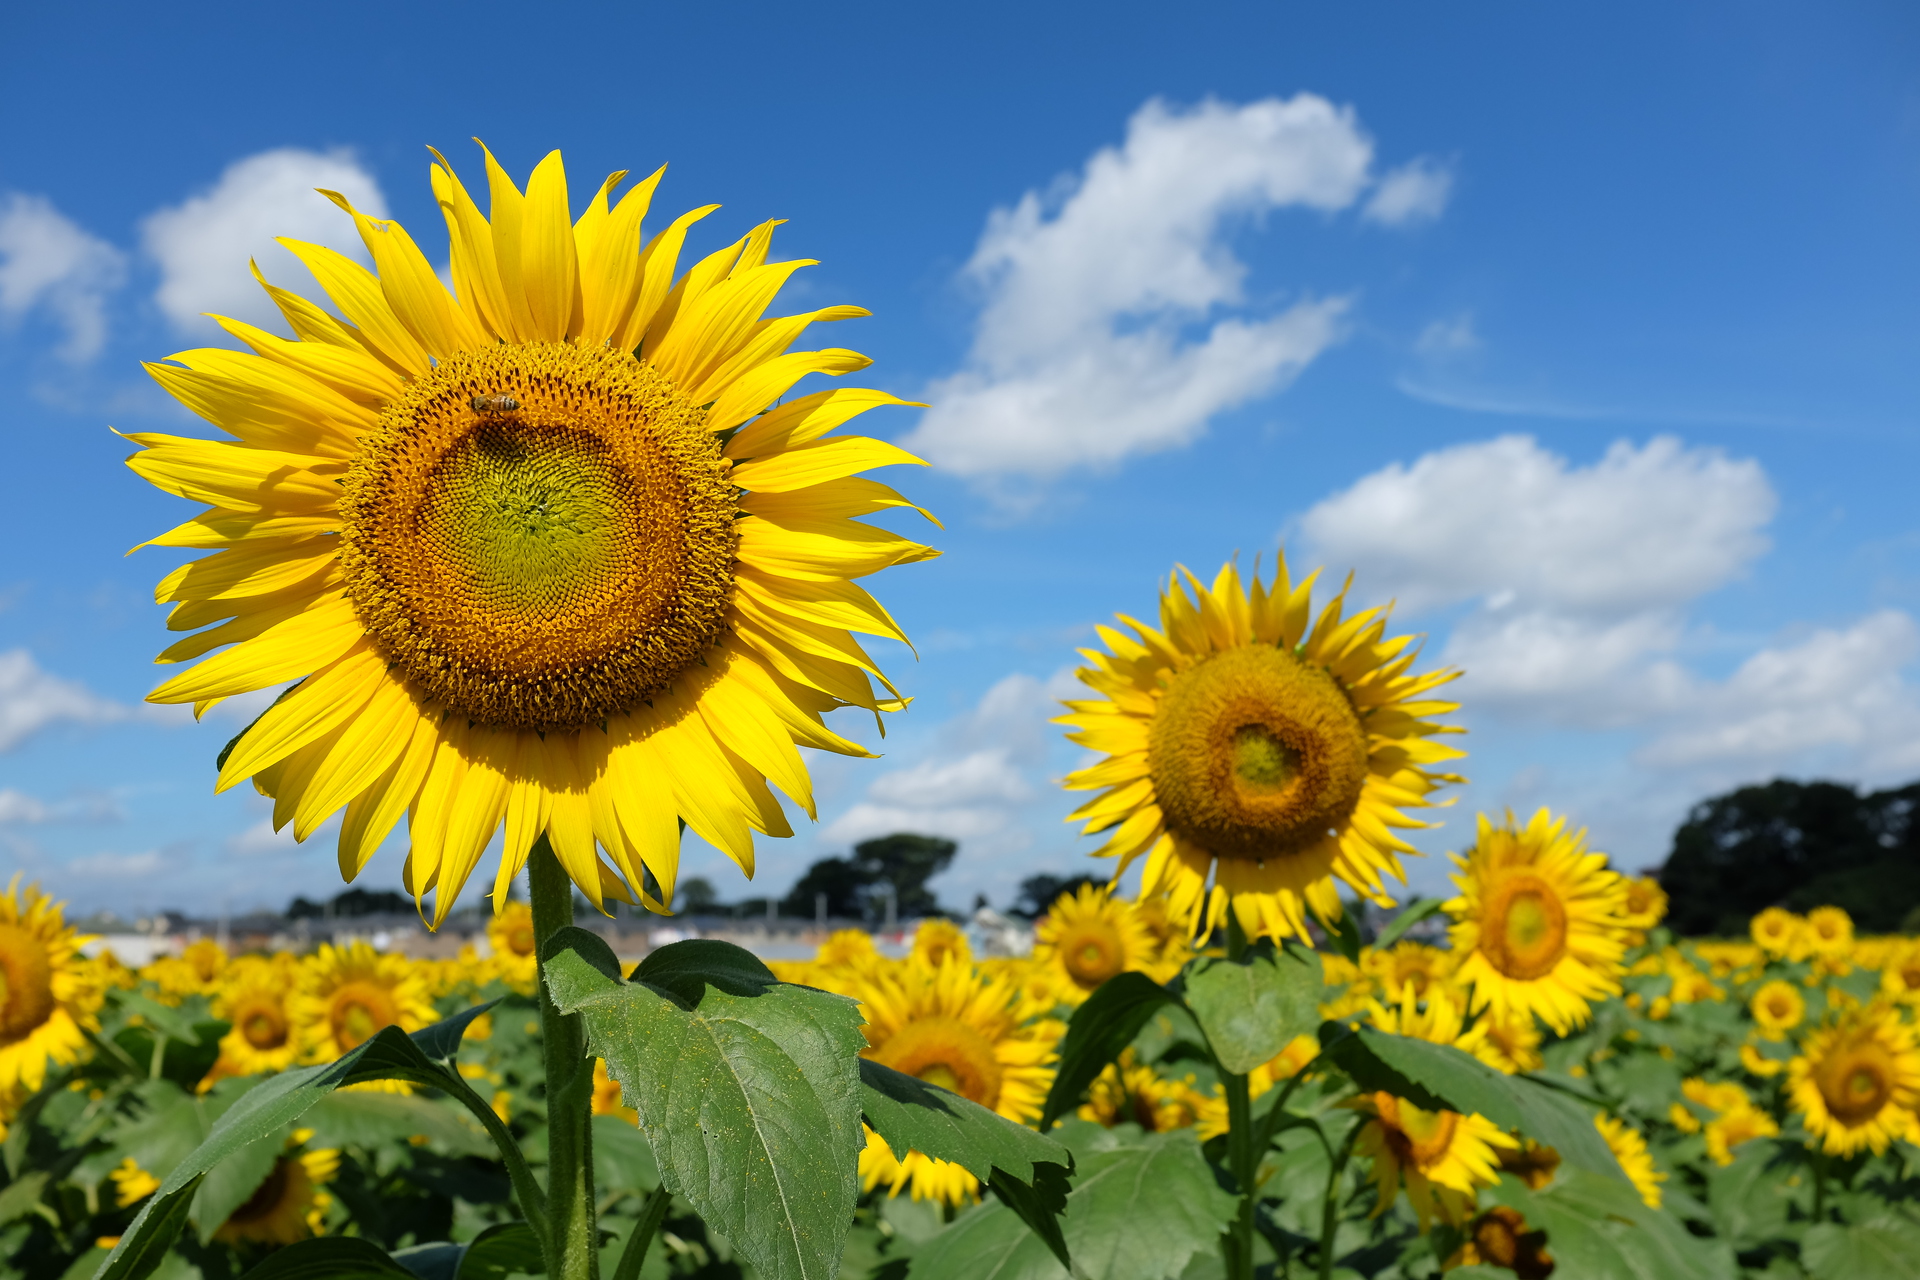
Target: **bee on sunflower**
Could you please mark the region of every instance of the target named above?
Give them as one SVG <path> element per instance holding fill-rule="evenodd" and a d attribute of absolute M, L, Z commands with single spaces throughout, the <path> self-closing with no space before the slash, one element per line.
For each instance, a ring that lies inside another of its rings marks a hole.
<path fill-rule="evenodd" d="M 1454 922 L 1450 931 L 1453 950 L 1460 957 L 1454 980 L 1472 987 L 1474 1008 L 1491 1008 L 1496 1017 L 1530 1018 L 1536 1015 L 1561 1035 L 1590 1020 L 1590 1002 L 1619 993 L 1627 931 L 1622 915 L 1626 895 L 1621 876 L 1607 869 L 1605 855 L 1586 851 L 1584 831 L 1567 833 L 1565 818 L 1554 819 L 1544 807 L 1522 828 L 1509 818 L 1497 827 L 1480 814 L 1476 843 L 1465 856 L 1452 856 L 1461 873 L 1451 877 L 1461 893 L 1444 905 Z"/>
<path fill-rule="evenodd" d="M 1437 767 L 1464 754 L 1436 739 L 1459 730 L 1429 719 L 1457 708 L 1430 695 L 1459 673 L 1449 670 L 1414 675 L 1413 636 L 1388 637 L 1386 610 L 1372 608 L 1346 618 L 1344 589 L 1314 617 L 1310 598 L 1317 572 L 1295 586 L 1282 559 L 1271 587 L 1256 575 L 1247 587 L 1228 563 L 1209 587 L 1181 569 L 1161 592 L 1159 628 L 1121 616 L 1128 633 L 1099 627 L 1107 651 L 1087 650 L 1079 678 L 1099 697 L 1066 702 L 1069 739 L 1107 757 L 1066 777 L 1066 788 L 1101 792 L 1070 816 L 1088 833 L 1111 833 L 1095 855 L 1118 858 L 1115 877 L 1144 856 L 1143 898 L 1162 897 L 1188 937 L 1206 935 L 1232 911 L 1248 937 L 1306 937 L 1308 910 L 1329 921 L 1341 915 L 1337 880 L 1369 900 L 1390 906 L 1385 877 L 1405 879 L 1398 856 L 1415 852 L 1393 829 L 1427 826 L 1406 811 L 1428 806 L 1430 793 L 1462 779 Z"/>
<path fill-rule="evenodd" d="M 31 1094 L 42 1086 L 49 1066 L 70 1066 L 88 1055 L 87 1031 L 96 1029 L 103 995 L 93 978 L 94 970 L 80 954 L 80 947 L 91 940 L 64 923 L 64 906 L 30 884 L 22 891 L 17 873 L 0 899 L 0 1094 L 18 1087 Z"/>
<path fill-rule="evenodd" d="M 821 715 L 843 705 L 888 712 L 905 704 L 851 634 L 905 635 L 855 579 L 937 553 L 855 518 L 911 503 L 858 471 L 919 460 L 880 441 L 829 434 L 860 413 L 904 401 L 877 391 L 835 388 L 776 403 L 807 374 L 845 375 L 871 362 L 850 350 L 788 351 L 810 324 L 868 314 L 851 306 L 766 318 L 773 296 L 806 260 L 769 263 L 773 221 L 679 273 L 686 229 L 718 206 L 694 209 L 648 240 L 641 231 L 659 171 L 612 201 L 624 171 L 600 185 L 576 221 L 560 152 L 541 160 L 522 191 L 487 152 L 488 216 L 437 151 L 429 179 L 449 232 L 451 292 L 399 222 L 369 217 L 330 192 L 367 244 L 374 272 L 321 245 L 283 241 L 317 278 L 340 316 L 261 281 L 296 336 L 291 342 L 230 318 L 217 321 L 250 350 L 191 349 L 147 368 L 164 389 L 232 439 L 135 434 L 131 469 L 204 510 L 146 544 L 211 552 L 165 575 L 156 591 L 181 639 L 159 661 L 201 660 L 148 695 L 203 711 L 228 697 L 297 682 L 220 756 L 219 791 L 250 777 L 301 841 L 344 808 L 337 849 L 343 878 L 355 879 L 404 814 L 411 838 L 402 881 L 437 928 L 497 832 L 506 833 L 492 889 L 496 907 L 540 840 L 596 909 L 610 896 L 664 913 L 674 893 L 682 821 L 753 874 L 754 836 L 792 833 L 769 781 L 813 815 L 809 777 L 796 745 L 858 756 L 873 754 L 825 728 Z"/>

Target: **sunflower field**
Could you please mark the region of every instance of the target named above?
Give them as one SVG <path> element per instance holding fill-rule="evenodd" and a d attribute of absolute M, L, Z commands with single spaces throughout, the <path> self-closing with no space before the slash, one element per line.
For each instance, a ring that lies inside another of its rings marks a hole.
<path fill-rule="evenodd" d="M 1514 831 L 1485 826 L 1462 871 L 1502 839 L 1557 838 L 1606 896 L 1613 958 L 1591 966 L 1592 1001 L 1555 990 L 1554 1019 L 1477 998 L 1476 899 L 1418 902 L 1367 943 L 1336 927 L 1322 951 L 1251 946 L 1241 960 L 1189 945 L 1162 905 L 1083 888 L 1053 904 L 1030 958 L 976 957 L 959 927 L 926 921 L 904 959 L 886 959 L 855 929 L 765 976 L 858 1000 L 866 1061 L 954 1093 L 1022 1127 L 1027 1142 L 943 1136 L 924 1153 L 878 1095 L 866 1099 L 857 1196 L 833 1275 L 845 1277 L 1211 1277 L 1225 1274 L 1221 1244 L 1249 1208 L 1256 1275 L 1870 1278 L 1913 1274 L 1920 1232 L 1903 1206 L 1916 1193 L 1920 944 L 1904 938 L 1856 938 L 1843 911 L 1763 912 L 1747 940 L 1676 942 L 1662 928 L 1659 886 L 1615 877 L 1543 819 Z M 208 939 L 138 970 L 81 956 L 56 904 L 19 886 L 0 900 L 0 941 L 8 945 L 0 1275 L 90 1277 L 188 1161 L 205 1164 L 168 1212 L 175 1233 L 142 1264 L 155 1277 L 540 1275 L 541 1248 L 515 1210 L 515 1177 L 489 1136 L 507 1134 L 537 1178 L 546 1175 L 547 1113 L 529 912 L 514 903 L 489 928 L 490 953 L 437 962 L 326 944 L 309 955 L 228 955 Z M 664 1194 L 657 1155 L 603 1061 L 589 1082 L 602 1272 L 613 1276 L 636 1224 L 652 1220 L 658 1242 L 635 1273 L 651 1277 L 792 1274 L 769 1243 L 783 1224 L 747 1217 L 720 1231 L 705 1188 Z M 266 1086 L 372 1044 L 391 1027 L 457 1073 L 436 1086 L 395 1078 L 307 1091 L 302 1108 L 253 1117 L 258 1138 L 207 1160 L 203 1147 Z M 1244 1073 L 1259 1144 L 1251 1198 L 1235 1194 L 1228 1079 Z M 1452 947 L 1401 937 L 1447 923 Z M 17 964 L 26 938 L 47 963 L 39 975 Z"/>

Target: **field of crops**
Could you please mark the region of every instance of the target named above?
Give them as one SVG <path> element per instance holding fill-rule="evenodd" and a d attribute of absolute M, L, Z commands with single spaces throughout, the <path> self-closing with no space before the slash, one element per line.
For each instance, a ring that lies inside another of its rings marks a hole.
<path fill-rule="evenodd" d="M 1920 943 L 1855 936 L 1844 912 L 1762 913 L 1747 940 L 1675 941 L 1659 926 L 1660 890 L 1642 881 L 1629 886 L 1637 924 L 1617 985 L 1559 1031 L 1473 1005 L 1457 951 L 1383 933 L 1375 946 L 1338 936 L 1318 954 L 1283 950 L 1315 1008 L 1275 1007 L 1274 1022 L 1310 1025 L 1250 1072 L 1253 1115 L 1269 1117 L 1273 1140 L 1258 1173 L 1258 1266 L 1272 1275 L 1801 1276 L 1854 1280 L 1914 1273 L 1920 1232 L 1900 1205 L 1914 1194 Z M 136 971 L 80 954 L 55 905 L 27 890 L 0 901 L 0 965 L 13 992 L 43 978 L 51 1008 L 0 1051 L 6 1185 L 0 1192 L 0 1276 L 90 1276 L 142 1208 L 248 1091 L 299 1064 L 333 1061 L 390 1024 L 413 1033 L 486 1002 L 488 1010 L 441 1044 L 472 1096 L 390 1080 L 339 1088 L 211 1167 L 178 1203 L 183 1229 L 151 1273 L 162 1277 L 272 1275 L 282 1247 L 317 1237 L 360 1237 L 390 1251 L 411 1275 L 501 1276 L 539 1269 L 539 1251 L 516 1225 L 514 1182 L 473 1112 L 476 1098 L 540 1171 L 547 1138 L 531 921 L 517 904 L 492 923 L 489 954 L 422 962 L 352 944 L 307 955 L 227 955 L 209 940 Z M 1029 1125 L 1051 1120 L 1075 1167 L 1061 1225 L 1077 1271 L 1114 1278 L 1215 1275 L 1236 1202 L 1214 1174 L 1230 1119 L 1219 1072 L 1231 1034 L 1208 1034 L 1206 967 L 1158 912 L 1087 888 L 1054 904 L 1032 958 L 975 958 L 956 926 L 926 922 L 905 960 L 884 959 L 860 931 L 832 935 L 812 961 L 775 966 L 780 979 L 854 996 L 866 1021 L 867 1056 Z M 862 1190 L 841 1276 L 1060 1276 L 1056 1255 L 966 1167 L 887 1147 L 870 1129 L 858 1167 Z M 594 1074 L 594 1165 L 606 1274 L 660 1180 L 648 1141 L 601 1063 Z M 754 1275 L 733 1244 L 674 1195 L 640 1275 Z M 1179 995 L 1148 1001 L 1105 1066 L 1068 1029 L 1125 987 Z M 1524 1097 L 1486 1084 L 1526 1075 Z M 1592 1116 L 1584 1141 L 1567 1116 Z M 347 1268 L 285 1274 L 388 1274 Z M 16 962 L 44 954 L 42 975 Z"/>

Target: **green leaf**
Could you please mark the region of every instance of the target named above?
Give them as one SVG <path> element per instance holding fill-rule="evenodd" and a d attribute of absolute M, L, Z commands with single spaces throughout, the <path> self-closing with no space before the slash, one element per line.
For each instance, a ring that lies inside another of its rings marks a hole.
<path fill-rule="evenodd" d="M 1801 1258 L 1813 1280 L 1920 1280 L 1920 1225 L 1891 1212 L 1846 1226 L 1828 1223 L 1808 1228 L 1801 1247 Z"/>
<path fill-rule="evenodd" d="M 1329 922 L 1309 905 L 1308 911 L 1312 919 L 1327 935 L 1329 941 L 1342 956 L 1352 963 L 1358 963 L 1362 944 L 1354 914 L 1351 910 L 1343 910 L 1337 920 Z"/>
<path fill-rule="evenodd" d="M 1390 1092 L 1426 1109 L 1445 1109 L 1467 1114 L 1478 1113 L 1494 1123 L 1554 1147 L 1568 1165 L 1626 1179 L 1593 1122 L 1593 1112 L 1565 1093 L 1520 1077 L 1504 1075 L 1459 1049 L 1363 1027 L 1354 1030 L 1329 1021 L 1321 1026 L 1322 1047 L 1362 1090 Z"/>
<path fill-rule="evenodd" d="M 1079 1274 L 1110 1280 L 1169 1280 L 1180 1275 L 1197 1253 L 1217 1249 L 1219 1236 L 1235 1212 L 1237 1200 L 1219 1187 L 1191 1130 L 1145 1135 L 1130 1127 L 1109 1131 L 1094 1125 L 1069 1125 L 1078 1171 L 1062 1225 Z M 1001 1280 L 1059 1280 L 1067 1274 L 1041 1241 L 1013 1213 L 998 1206 L 986 1206 L 965 1215 L 916 1251 L 910 1272 L 911 1280 L 972 1280 L 975 1276 Z"/>
<path fill-rule="evenodd" d="M 592 1124 L 596 1190 L 602 1192 L 627 1191 L 637 1193 L 649 1192 L 659 1185 L 658 1167 L 650 1148 L 635 1124 L 619 1116 L 595 1116 Z"/>
<path fill-rule="evenodd" d="M 1060 1116 L 1077 1105 L 1088 1085 L 1129 1045 L 1160 1005 L 1177 1000 L 1169 990 L 1138 972 L 1125 972 L 1106 981 L 1074 1012 L 1061 1045 L 1059 1064 L 1044 1107 L 1040 1130 L 1049 1131 Z"/>
<path fill-rule="evenodd" d="M 1072 1268 L 1071 1256 L 1060 1220 L 1066 1209 L 1071 1187 L 1068 1167 L 1057 1164 L 1043 1163 L 1034 1166 L 1035 1177 L 1030 1181 L 1022 1181 L 997 1168 L 989 1185 L 998 1199 L 1015 1213 L 1063 1266 Z"/>
<path fill-rule="evenodd" d="M 0 1191 L 0 1226 L 10 1223 L 30 1212 L 38 1202 L 50 1176 L 48 1172 L 43 1170 L 26 1173 Z"/>
<path fill-rule="evenodd" d="M 499 1223 L 485 1228 L 467 1245 L 465 1254 L 456 1273 L 456 1280 L 503 1280 L 514 1273 L 543 1274 L 545 1267 L 539 1240 L 531 1227 L 525 1222 Z"/>
<path fill-rule="evenodd" d="M 96 1280 L 140 1280 L 154 1271 L 183 1227 L 193 1198 L 210 1171 L 243 1149 L 277 1135 L 319 1101 L 343 1085 L 381 1079 L 403 1079 L 439 1088 L 453 1081 L 427 1058 L 416 1039 L 390 1025 L 331 1064 L 287 1071 L 246 1089 L 214 1124 L 204 1140 L 164 1175 L 160 1187 L 146 1202 L 104 1264 Z M 414 1034 L 436 1044 L 444 1042 L 444 1023 Z M 269 1147 L 277 1154 L 278 1142 Z"/>
<path fill-rule="evenodd" d="M 1241 960 L 1211 959 L 1199 960 L 1185 978 L 1185 1001 L 1205 1031 L 1219 1066 L 1234 1074 L 1245 1074 L 1276 1057 L 1296 1035 L 1313 1033 L 1319 1022 L 1319 1006 L 1325 995 L 1320 959 L 1311 950 L 1295 945 L 1281 950 L 1264 943 L 1249 950 Z"/>
<path fill-rule="evenodd" d="M 1412 926 L 1443 909 L 1444 900 L 1440 898 L 1417 899 L 1404 909 L 1378 934 L 1372 945 L 1374 949 L 1384 951 L 1397 943 Z"/>
<path fill-rule="evenodd" d="M 303 1126 L 316 1131 L 311 1144 L 316 1147 L 373 1146 L 389 1142 L 405 1142 L 417 1135 L 460 1154 L 489 1154 L 494 1150 L 488 1137 L 458 1111 L 443 1103 L 412 1095 L 363 1092 L 341 1092 L 322 1098 L 302 1119 Z"/>
<path fill-rule="evenodd" d="M 144 1024 L 158 1031 L 167 1038 L 188 1045 L 198 1046 L 201 1042 L 193 1021 L 178 1010 L 162 1005 L 139 992 L 126 992 L 119 997 L 123 1009 L 139 1016 Z"/>
<path fill-rule="evenodd" d="M 414 1034 L 411 1038 L 428 1060 L 442 1061 L 452 1059 L 457 1055 L 463 1036 L 473 1021 L 492 1010 L 504 996 L 484 1003 L 475 1005 Z"/>
<path fill-rule="evenodd" d="M 1556 1263 L 1556 1275 L 1618 1278 L 1622 1280 L 1733 1280 L 1736 1270 L 1731 1250 L 1722 1242 L 1695 1237 L 1673 1216 L 1647 1207 L 1629 1183 L 1619 1179 L 1564 1167 L 1549 1187 L 1536 1193 L 1509 1175 L 1489 1193 L 1492 1199 L 1521 1211 L 1530 1226 L 1547 1231 L 1547 1246 Z"/>
<path fill-rule="evenodd" d="M 233 1212 L 251 1198 L 271 1174 L 280 1156 L 284 1143 L 284 1130 L 269 1135 L 267 1141 L 256 1141 L 244 1146 L 213 1166 L 201 1183 L 194 1197 L 189 1216 L 196 1225 L 200 1243 L 205 1246 Z"/>
<path fill-rule="evenodd" d="M 581 1016 L 590 1051 L 607 1061 L 659 1164 L 663 1186 L 682 1196 L 768 1280 L 824 1280 L 835 1275 L 857 1196 L 860 1100 L 858 1052 L 864 1045 L 857 1006 L 851 999 L 777 982 L 748 952 L 719 942 L 677 943 L 652 954 L 628 982 L 606 972 L 605 949 L 568 934 L 543 965 L 549 989 L 560 1010 Z"/>
<path fill-rule="evenodd" d="M 1717 1232 L 1737 1250 L 1749 1250 L 1771 1241 L 1799 1234 L 1790 1224 L 1790 1208 L 1806 1209 L 1807 1188 L 1789 1185 L 1805 1167 L 1772 1141 L 1757 1140 L 1742 1144 L 1730 1165 L 1710 1170 L 1707 1181 L 1708 1200 Z"/>
<path fill-rule="evenodd" d="M 408 1274 L 421 1280 L 456 1280 L 466 1251 L 466 1245 L 452 1242 L 434 1242 L 395 1250 L 393 1260 L 404 1268 Z"/>
<path fill-rule="evenodd" d="M 416 1274 L 400 1264 L 372 1242 L 357 1237 L 329 1236 L 301 1241 L 275 1250 L 257 1266 L 245 1273 L 244 1280 L 416 1280 Z"/>

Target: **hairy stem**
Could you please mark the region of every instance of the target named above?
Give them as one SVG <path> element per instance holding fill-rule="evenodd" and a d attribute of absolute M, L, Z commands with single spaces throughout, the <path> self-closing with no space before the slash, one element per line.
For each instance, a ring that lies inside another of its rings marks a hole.
<path fill-rule="evenodd" d="M 599 1280 L 598 1245 L 592 1174 L 591 1119 L 592 1067 L 578 1016 L 563 1015 L 553 1002 L 543 970 L 538 987 L 545 1060 L 549 1155 L 547 1201 L 551 1254 L 558 1266 L 548 1272 L 552 1280 Z M 527 862 L 533 923 L 539 955 L 544 964 L 554 935 L 573 922 L 573 886 L 544 833 L 534 843 Z"/>
<path fill-rule="evenodd" d="M 1222 1071 L 1228 1111 L 1228 1166 L 1240 1190 L 1240 1202 L 1233 1222 L 1221 1240 L 1227 1280 L 1252 1280 L 1254 1273 L 1254 1219 L 1257 1196 L 1256 1174 L 1263 1150 L 1257 1146 L 1248 1076 Z M 1237 917 L 1229 910 L 1227 925 L 1227 950 L 1229 959 L 1239 961 L 1248 949 L 1249 941 Z"/>

